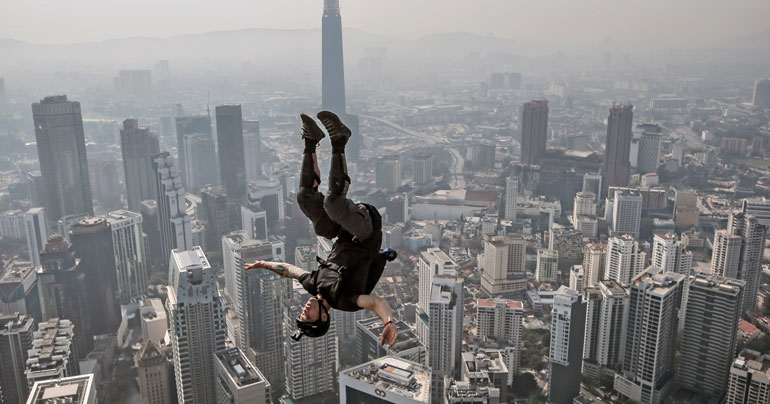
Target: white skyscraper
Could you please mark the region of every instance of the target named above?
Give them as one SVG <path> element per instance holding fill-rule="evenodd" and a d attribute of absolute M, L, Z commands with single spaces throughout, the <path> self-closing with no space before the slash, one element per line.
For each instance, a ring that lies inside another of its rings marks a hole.
<path fill-rule="evenodd" d="M 583 175 L 583 183 L 582 192 L 586 193 L 590 193 L 594 194 L 596 204 L 600 200 L 602 188 L 602 175 L 598 173 L 596 174 L 587 173 Z"/>
<path fill-rule="evenodd" d="M 597 286 L 586 290 L 587 310 L 586 317 L 583 370 L 586 374 L 605 380 L 614 377 L 614 371 L 622 360 L 624 355 L 629 303 L 629 295 L 628 290 L 615 281 L 607 280 L 600 282 Z"/>
<path fill-rule="evenodd" d="M 580 388 L 584 332 L 586 316 L 586 306 L 581 297 L 580 293 L 565 286 L 561 286 L 556 293 L 551 314 L 551 340 L 549 352 L 550 380 L 548 391 L 548 403 L 563 404 L 571 404 L 574 398 L 580 394 Z"/>
<path fill-rule="evenodd" d="M 686 313 L 681 338 L 678 377 L 678 384 L 686 389 L 715 397 L 719 396 L 725 391 L 730 367 L 734 358 L 737 344 L 736 336 L 743 303 L 741 292 L 745 284 L 744 281 L 699 273 L 689 278 L 687 285 Z"/>
<path fill-rule="evenodd" d="M 506 365 L 510 372 L 517 373 L 519 368 L 521 352 L 521 337 L 523 317 L 523 305 L 521 301 L 517 301 L 504 299 L 480 299 L 477 303 L 477 335 L 481 338 L 495 339 L 505 345 Z"/>
<path fill-rule="evenodd" d="M 413 177 L 415 184 L 420 185 L 427 184 L 433 180 L 433 155 L 428 153 L 420 153 L 413 156 Z"/>
<path fill-rule="evenodd" d="M 286 337 L 283 344 L 285 360 L 284 364 L 285 382 L 285 390 L 293 399 L 298 400 L 316 394 L 334 390 L 336 384 L 338 355 L 337 348 L 337 333 L 335 321 L 331 321 L 330 327 L 327 333 L 323 336 L 316 338 L 302 337 L 299 342 Z M 291 289 L 283 300 L 283 317 L 284 335 L 289 336 L 296 331 L 296 319 L 305 303 L 310 296 L 298 282 L 294 281 Z"/>
<path fill-rule="evenodd" d="M 241 206 L 241 221 L 243 229 L 248 237 L 252 239 L 267 240 L 268 238 L 268 230 L 267 215 L 266 211 L 260 209 L 255 211 L 245 206 Z"/>
<path fill-rule="evenodd" d="M 45 212 L 44 208 L 39 207 L 29 209 L 24 215 L 24 224 L 25 234 L 29 256 L 29 261 L 36 267 L 40 265 L 40 253 L 43 249 L 47 238 L 47 234 L 45 218 Z"/>
<path fill-rule="evenodd" d="M 438 403 L 443 399 L 444 387 L 444 377 L 452 377 L 456 379 L 459 377 L 461 350 L 462 346 L 463 298 L 463 280 L 454 276 L 436 275 L 432 281 L 429 309 L 429 330 L 428 357 L 429 365 L 432 371 L 431 384 L 431 402 Z"/>
<path fill-rule="evenodd" d="M 569 288 L 575 290 L 579 292 L 584 289 L 584 273 L 582 265 L 573 265 L 570 269 Z"/>
<path fill-rule="evenodd" d="M 624 190 L 616 192 L 613 199 L 608 199 L 606 209 L 611 209 L 610 222 L 608 224 L 610 228 L 610 236 L 614 236 L 628 234 L 638 237 L 639 233 L 641 218 L 643 198 L 639 192 L 634 190 Z"/>
<path fill-rule="evenodd" d="M 574 215 L 596 215 L 596 197 L 593 193 L 587 192 L 578 192 L 574 199 Z"/>
<path fill-rule="evenodd" d="M 685 276 L 677 273 L 665 273 L 651 266 L 634 278 L 630 288 L 630 297 L 622 373 L 615 374 L 614 389 L 624 396 L 645 404 L 659 404 L 670 392 L 674 385 L 674 356 L 676 348 L 676 340 L 678 316 Z"/>
<path fill-rule="evenodd" d="M 742 237 L 738 235 L 733 235 L 727 230 L 719 230 L 715 232 L 712 255 L 711 268 L 711 273 L 717 275 L 737 279 L 739 270 L 741 255 Z"/>
<path fill-rule="evenodd" d="M 173 352 L 173 363 L 179 404 L 216 403 L 216 389 L 215 352 L 225 349 L 226 325 L 216 281 L 216 276 L 201 248 L 197 246 L 188 251 L 172 250 L 170 255 L 168 298 L 166 303 L 169 314 L 169 330 Z"/>
<path fill-rule="evenodd" d="M 32 388 L 26 404 L 53 403 L 92 404 L 98 404 L 94 374 L 83 374 L 63 378 L 40 381 L 36 382 Z"/>
<path fill-rule="evenodd" d="M 768 227 L 760 223 L 756 217 L 740 213 L 731 213 L 728 222 L 728 230 L 734 235 L 739 235 L 742 239 L 740 262 L 736 278 L 745 281 L 743 311 L 755 308 L 757 304 L 757 299 L 764 252 L 764 244 L 767 233 Z"/>
<path fill-rule="evenodd" d="M 125 210 L 117 210 L 110 213 L 105 217 L 111 229 L 114 260 L 117 273 L 118 289 L 121 304 L 129 303 L 133 299 L 147 294 L 147 255 L 143 239 L 142 216 L 138 213 Z"/>
<path fill-rule="evenodd" d="M 583 263 L 582 263 L 584 279 L 584 288 L 597 286 L 599 281 L 603 279 L 603 275 L 606 264 L 605 262 L 606 252 L 606 244 L 596 243 L 589 243 L 584 247 L 583 256 Z"/>
<path fill-rule="evenodd" d="M 516 217 L 517 211 L 516 203 L 518 192 L 518 177 L 512 176 L 506 179 L 505 200 L 505 204 L 504 219 L 513 221 L 514 222 L 516 221 Z"/>
<path fill-rule="evenodd" d="M 526 290 L 527 281 L 524 267 L 526 256 L 526 242 L 520 235 L 509 234 L 504 236 L 484 236 L 484 244 L 483 267 L 481 286 L 482 291 L 490 296 L 496 296 L 505 293 Z"/>
<path fill-rule="evenodd" d="M 539 249 L 537 255 L 537 261 L 535 275 L 536 280 L 540 282 L 556 282 L 558 274 L 558 251 L 545 249 Z"/>
<path fill-rule="evenodd" d="M 398 155 L 387 155 L 378 157 L 376 165 L 376 187 L 390 193 L 395 193 L 401 186 L 401 162 Z"/>
<path fill-rule="evenodd" d="M 759 223 L 764 225 L 770 227 L 770 199 L 766 197 L 757 198 L 744 199 L 742 203 L 742 213 L 756 217 Z"/>
<path fill-rule="evenodd" d="M 258 180 L 261 173 L 261 162 L 266 160 L 260 156 L 261 152 L 261 146 L 259 121 L 251 121 L 243 120 L 243 131 L 244 159 L 247 182 L 254 182 Z"/>
<path fill-rule="evenodd" d="M 653 243 L 652 260 L 651 265 L 666 272 L 673 272 L 686 275 L 690 275 L 692 264 L 692 252 L 686 251 L 684 243 L 677 240 L 676 234 L 672 233 L 667 234 L 655 234 Z"/>
<path fill-rule="evenodd" d="M 644 269 L 646 260 L 646 252 L 642 251 L 638 242 L 628 235 L 623 235 L 616 237 L 611 237 L 608 241 L 606 256 L 605 260 L 606 264 L 604 274 L 604 279 L 613 280 L 625 286 L 630 284 L 632 278 Z"/>
<path fill-rule="evenodd" d="M 270 384 L 240 349 L 236 347 L 227 349 L 216 353 L 215 365 L 218 379 L 216 384 L 217 394 L 216 404 L 267 404 L 271 403 L 270 392 Z"/>
<path fill-rule="evenodd" d="M 417 324 L 417 334 L 423 344 L 428 345 L 428 329 L 429 307 L 433 282 L 434 277 L 438 275 L 457 276 L 457 267 L 455 262 L 443 251 L 440 248 L 432 247 L 420 253 L 417 266 L 418 268 L 418 304 L 419 318 Z"/>
<path fill-rule="evenodd" d="M 169 254 L 171 250 L 177 249 L 181 251 L 191 250 L 192 246 L 192 218 L 186 214 L 185 192 L 179 174 L 172 158 L 167 151 L 154 156 L 153 161 L 153 169 L 155 169 L 157 192 L 158 225 L 160 233 L 161 255 Z"/>

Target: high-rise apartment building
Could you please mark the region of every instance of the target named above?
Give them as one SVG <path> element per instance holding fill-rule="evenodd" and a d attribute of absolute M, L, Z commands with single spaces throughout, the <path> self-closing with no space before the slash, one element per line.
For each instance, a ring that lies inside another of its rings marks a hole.
<path fill-rule="evenodd" d="M 431 384 L 431 402 L 441 402 L 445 388 L 444 383 L 444 377 L 460 378 L 460 361 L 462 345 L 463 311 L 463 280 L 454 276 L 436 275 L 433 280 L 429 304 L 429 328 L 428 357 L 429 365 L 432 371 Z"/>
<path fill-rule="evenodd" d="M 123 121 L 123 127 L 120 131 L 120 137 L 128 210 L 139 213 L 140 209 L 140 203 L 145 200 L 155 200 L 157 189 L 155 182 L 155 176 L 152 165 L 152 156 L 160 152 L 159 138 L 146 127 L 140 127 L 137 119 L 128 119 Z"/>
<path fill-rule="evenodd" d="M 583 175 L 583 183 L 582 192 L 587 193 L 593 193 L 595 197 L 595 201 L 597 205 L 602 195 L 602 175 L 600 174 L 587 173 Z"/>
<path fill-rule="evenodd" d="M 143 240 L 142 221 L 141 214 L 125 210 L 118 210 L 109 213 L 106 218 L 112 233 L 113 251 L 117 276 L 118 292 L 121 304 L 125 304 L 138 297 L 145 295 L 147 291 L 147 281 L 148 275 L 146 247 Z"/>
<path fill-rule="evenodd" d="M 669 394 L 675 383 L 674 370 L 674 357 L 676 349 L 676 337 L 678 326 L 678 313 L 681 302 L 682 292 L 685 275 L 663 271 L 650 267 L 635 277 L 629 288 L 630 295 L 625 347 L 621 373 L 615 374 L 614 389 L 626 397 L 644 404 L 659 404 Z"/>
<path fill-rule="evenodd" d="M 390 193 L 395 193 L 401 186 L 401 162 L 398 155 L 387 155 L 378 157 L 376 167 L 376 187 Z"/>
<path fill-rule="evenodd" d="M 504 219 L 514 222 L 516 221 L 518 188 L 518 177 L 512 176 L 506 179 Z"/>
<path fill-rule="evenodd" d="M 423 185 L 433 181 L 433 155 L 428 153 L 418 153 L 412 157 L 412 162 L 413 180 L 416 185 Z"/>
<path fill-rule="evenodd" d="M 630 171 L 630 151 L 632 135 L 633 105 L 628 105 L 614 105 L 610 109 L 607 124 L 607 132 L 604 163 L 602 167 L 603 180 L 602 185 L 604 193 L 611 186 L 628 186 Z"/>
<path fill-rule="evenodd" d="M 729 371 L 728 387 L 724 403 L 727 404 L 762 404 L 770 402 L 770 355 L 763 355 L 755 350 L 744 349 L 734 361 Z"/>
<path fill-rule="evenodd" d="M 420 253 L 417 266 L 418 274 L 418 306 L 426 313 L 428 312 L 433 280 L 436 275 L 456 276 L 458 268 L 453 259 L 441 249 L 436 247 L 432 247 Z"/>
<path fill-rule="evenodd" d="M 74 324 L 70 320 L 54 318 L 38 324 L 38 329 L 33 334 L 33 339 L 27 354 L 28 358 L 26 364 L 26 375 L 27 383 L 30 388 L 38 381 L 53 380 L 80 375 L 80 368 L 78 360 L 79 355 L 74 344 L 75 332 Z"/>
<path fill-rule="evenodd" d="M 187 166 L 186 162 L 185 147 L 185 135 L 202 134 L 208 139 L 212 139 L 211 121 L 209 116 L 185 116 L 177 115 L 175 119 L 176 127 L 176 145 L 178 153 L 178 166 L 181 173 L 181 187 L 188 185 L 186 174 L 184 171 Z"/>
<path fill-rule="evenodd" d="M 506 364 L 510 372 L 517 373 L 519 368 L 521 353 L 521 338 L 523 318 L 523 305 L 521 301 L 517 301 L 504 299 L 480 299 L 477 303 L 477 333 L 480 338 L 490 339 L 494 339 L 501 343 L 505 346 Z"/>
<path fill-rule="evenodd" d="M 188 251 L 172 250 L 170 254 L 168 297 L 166 303 L 169 315 L 169 325 L 178 403 L 183 404 L 216 403 L 216 377 L 214 362 L 214 353 L 224 349 L 226 328 L 222 307 L 221 298 L 217 289 L 216 275 L 200 247 L 194 247 Z"/>
<path fill-rule="evenodd" d="M 142 404 L 172 404 L 172 399 L 170 381 L 170 365 L 167 356 L 155 342 L 149 340 L 144 342 L 141 349 L 135 354 L 134 360 L 141 397 Z"/>
<path fill-rule="evenodd" d="M 94 374 L 86 374 L 82 375 L 74 375 L 57 379 L 45 380 L 36 382 L 32 387 L 27 404 L 51 403 L 92 404 L 98 404 L 95 378 Z"/>
<path fill-rule="evenodd" d="M 581 292 L 584 288 L 584 274 L 583 270 L 582 265 L 574 265 L 570 268 L 569 277 L 569 288 Z"/>
<path fill-rule="evenodd" d="M 246 175 L 243 132 L 243 123 L 241 105 L 221 105 L 215 107 L 217 132 L 217 137 L 221 183 L 224 188 L 229 199 L 235 201 L 240 201 L 246 194 Z"/>
<path fill-rule="evenodd" d="M 757 107 L 770 107 L 770 79 L 762 79 L 756 81 L 754 90 L 753 99 L 753 105 Z"/>
<path fill-rule="evenodd" d="M 4 272 L 0 276 L 0 313 L 17 313 L 30 315 L 36 320 L 42 319 L 39 295 L 37 285 L 37 268 L 27 261 L 23 261 L 11 258 L 4 263 Z"/>
<path fill-rule="evenodd" d="M 584 249 L 582 265 L 584 277 L 584 288 L 597 286 L 599 281 L 604 278 L 604 270 L 606 266 L 606 244 L 598 243 L 590 243 L 585 245 Z"/>
<path fill-rule="evenodd" d="M 742 202 L 742 213 L 756 217 L 757 221 L 761 224 L 770 227 L 770 200 L 766 197 L 757 197 L 759 198 L 745 199 Z"/>
<path fill-rule="evenodd" d="M 734 360 L 737 343 L 736 336 L 743 303 L 742 296 L 743 281 L 699 273 L 688 279 L 686 296 L 687 296 L 680 352 L 678 375 L 678 383 L 681 387 L 707 395 L 717 397 L 725 391 L 730 367 Z"/>
<path fill-rule="evenodd" d="M 556 282 L 558 275 L 558 252 L 553 250 L 543 249 L 539 249 L 537 255 L 537 260 L 535 274 L 536 280 L 540 282 Z"/>
<path fill-rule="evenodd" d="M 553 308 L 551 314 L 551 337 L 549 358 L 550 374 L 550 381 L 548 391 L 548 402 L 556 404 L 571 404 L 574 398 L 580 395 L 580 389 L 584 332 L 586 316 L 586 305 L 583 301 L 580 293 L 561 285 L 554 297 Z"/>
<path fill-rule="evenodd" d="M 38 289 L 43 320 L 65 318 L 73 322 L 74 328 L 74 342 L 77 352 L 81 355 L 86 355 L 93 347 L 93 332 L 90 321 L 88 293 L 99 293 L 87 289 L 86 274 L 80 266 L 73 249 L 61 235 L 51 235 L 47 241 L 45 247 L 40 255 L 41 265 L 38 269 Z"/>
<path fill-rule="evenodd" d="M 303 337 L 298 342 L 288 338 L 284 339 L 285 391 L 292 399 L 297 400 L 316 394 L 334 390 L 337 383 L 337 333 L 336 324 L 332 320 L 329 330 L 324 336 L 316 338 Z M 284 335 L 292 335 L 296 329 L 296 318 L 301 312 L 303 306 L 310 296 L 298 282 L 294 282 L 283 300 L 283 329 Z"/>
<path fill-rule="evenodd" d="M 677 235 L 671 232 L 666 234 L 657 234 L 654 236 L 651 262 L 651 266 L 661 269 L 666 272 L 673 272 L 683 274 L 689 276 L 691 272 L 692 262 L 692 253 L 686 250 L 686 247 L 683 242 L 677 240 Z"/>
<path fill-rule="evenodd" d="M 496 296 L 501 294 L 524 290 L 526 289 L 526 278 L 524 266 L 526 257 L 526 242 L 520 235 L 511 234 L 504 236 L 484 236 L 484 256 L 481 286 L 482 291 L 490 296 Z"/>
<path fill-rule="evenodd" d="M 45 204 L 47 219 L 54 222 L 63 216 L 77 214 L 93 215 L 91 191 L 80 103 L 68 100 L 66 95 L 47 96 L 38 103 L 33 103 L 32 108 L 39 162 L 45 190 Z"/>
<path fill-rule="evenodd" d="M 741 251 L 743 240 L 741 236 L 731 234 L 729 230 L 717 230 L 715 233 L 713 246 L 711 266 L 711 273 L 717 275 L 737 279 L 741 260 Z"/>
<path fill-rule="evenodd" d="M 740 213 L 732 212 L 728 220 L 728 229 L 731 234 L 740 236 L 742 238 L 740 262 L 739 262 L 737 278 L 746 282 L 743 295 L 744 300 L 743 311 L 755 308 L 757 304 L 757 298 L 763 261 L 764 243 L 768 231 L 768 227 L 759 223 L 756 217 Z"/>
<path fill-rule="evenodd" d="M 285 197 L 284 193 L 285 187 L 277 180 L 261 180 L 254 183 L 250 183 L 248 189 L 248 207 L 253 211 L 265 210 L 268 226 L 272 226 L 279 222 L 283 223 L 285 219 Z"/>
<path fill-rule="evenodd" d="M 587 303 L 583 359 L 583 371 L 588 375 L 602 379 L 613 378 L 615 370 L 623 359 L 625 346 L 629 301 L 629 291 L 618 283 L 611 280 L 600 281 L 595 287 L 586 289 L 583 300 Z"/>
<path fill-rule="evenodd" d="M 31 346 L 35 323 L 34 319 L 28 315 L 18 314 L 0 314 L 0 402 L 11 404 L 25 404 L 29 389 L 25 373 L 28 350 Z"/>
<path fill-rule="evenodd" d="M 606 211 L 605 217 L 608 222 L 610 236 L 614 236 L 628 234 L 638 237 L 640 231 L 641 217 L 643 206 L 643 197 L 638 191 L 631 189 L 624 190 L 615 192 L 614 197 L 608 199 L 605 207 Z"/>
<path fill-rule="evenodd" d="M 608 241 L 605 260 L 606 264 L 604 272 L 604 279 L 613 280 L 624 286 L 629 285 L 634 277 L 645 269 L 646 259 L 646 252 L 642 250 L 640 244 L 632 237 L 625 235 L 615 237 L 611 237 Z"/>
<path fill-rule="evenodd" d="M 331 111 L 340 114 L 346 114 L 345 85 L 343 55 L 342 32 L 339 0 L 324 0 L 322 23 L 322 109 Z"/>
<path fill-rule="evenodd" d="M 546 150 L 547 136 L 548 114 L 549 110 L 547 100 L 534 100 L 523 105 L 521 124 L 521 160 L 522 164 L 531 165 L 539 164 L 540 159 L 544 154 Z"/>
<path fill-rule="evenodd" d="M 216 353 L 215 363 L 217 375 L 217 393 L 216 404 L 271 404 L 270 393 L 270 384 L 239 348 L 234 347 Z"/>
<path fill-rule="evenodd" d="M 39 255 L 44 247 L 47 236 L 48 238 L 45 217 L 45 209 L 38 207 L 29 209 L 24 215 L 24 228 L 29 256 L 29 261 L 35 266 L 40 265 L 40 259 Z"/>
<path fill-rule="evenodd" d="M 172 158 L 167 151 L 154 156 L 153 167 L 156 177 L 157 193 L 158 223 L 160 234 L 161 254 L 165 255 L 174 249 L 185 251 L 192 248 L 192 237 L 191 224 L 192 218 L 186 214 L 186 207 L 185 192 L 182 182 Z"/>

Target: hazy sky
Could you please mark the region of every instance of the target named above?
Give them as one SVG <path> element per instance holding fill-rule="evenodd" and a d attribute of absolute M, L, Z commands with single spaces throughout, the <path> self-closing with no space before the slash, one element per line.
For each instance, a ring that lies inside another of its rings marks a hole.
<path fill-rule="evenodd" d="M 613 40 L 662 40 L 669 42 L 707 44 L 716 40 L 769 30 L 770 0 L 418 0 L 341 0 L 343 25 L 376 33 L 410 38 L 438 32 L 461 31 L 519 39 L 530 42 L 595 41 L 611 36 Z M 66 43 L 138 36 L 170 36 L 178 34 L 249 28 L 311 28 L 319 26 L 323 0 L 136 0 L 128 1 L 102 0 L 5 0 L 0 15 L 0 38 L 10 38 L 39 43 Z"/>

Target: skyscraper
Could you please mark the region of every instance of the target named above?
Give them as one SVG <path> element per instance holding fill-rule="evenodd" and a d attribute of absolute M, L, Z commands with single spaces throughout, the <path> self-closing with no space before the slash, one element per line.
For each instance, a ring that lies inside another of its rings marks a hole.
<path fill-rule="evenodd" d="M 504 219 L 514 222 L 516 221 L 516 217 L 517 209 L 516 203 L 518 194 L 518 177 L 512 176 L 506 179 Z"/>
<path fill-rule="evenodd" d="M 753 99 L 753 105 L 757 107 L 770 107 L 770 79 L 762 79 L 756 81 L 754 90 Z"/>
<path fill-rule="evenodd" d="M 142 217 L 139 213 L 123 210 L 118 210 L 108 213 L 107 218 L 112 233 L 113 247 L 117 277 L 118 292 L 121 304 L 128 304 L 132 299 L 137 298 L 147 293 L 147 252 L 143 241 L 142 222 Z"/>
<path fill-rule="evenodd" d="M 537 255 L 537 260 L 535 274 L 535 278 L 540 282 L 556 282 L 558 274 L 558 252 L 553 250 L 543 249 L 539 249 Z"/>
<path fill-rule="evenodd" d="M 218 180 L 216 177 L 216 158 L 214 141 L 210 136 L 200 133 L 186 134 L 183 139 L 185 160 L 185 165 L 179 167 L 186 179 L 186 188 L 196 193 L 202 188 L 209 184 L 217 184 Z"/>
<path fill-rule="evenodd" d="M 521 127 L 521 160 L 522 164 L 530 165 L 539 164 L 540 159 L 546 151 L 548 115 L 548 100 L 535 100 L 524 104 L 522 112 Z"/>
<path fill-rule="evenodd" d="M 169 363 L 164 353 L 156 343 L 147 339 L 136 354 L 134 360 L 141 397 L 142 404 L 171 404 L 172 402 L 169 369 Z"/>
<path fill-rule="evenodd" d="M 628 290 L 618 283 L 611 280 L 606 280 L 598 283 L 596 287 L 587 289 L 584 297 L 587 304 L 584 351 L 584 372 L 598 378 L 612 377 L 614 371 L 622 360 L 625 346 L 628 312 L 629 295 Z"/>
<path fill-rule="evenodd" d="M 205 232 L 205 240 L 204 247 L 210 254 L 220 251 L 222 237 L 229 232 L 230 228 L 226 191 L 222 187 L 208 186 L 201 189 L 202 208 L 203 210 L 197 217 L 206 221 Z"/>
<path fill-rule="evenodd" d="M 551 338 L 549 358 L 550 374 L 550 381 L 548 391 L 548 402 L 556 404 L 571 404 L 576 396 L 580 395 L 580 388 L 584 332 L 586 316 L 586 305 L 582 300 L 580 293 L 565 286 L 561 286 L 556 293 L 551 314 Z"/>
<path fill-rule="evenodd" d="M 612 237 L 608 240 L 605 262 L 606 260 L 606 265 L 604 273 L 606 279 L 615 281 L 621 285 L 626 286 L 630 284 L 632 279 L 644 269 L 646 258 L 646 252 L 642 251 L 638 242 L 628 235 L 622 235 L 624 236 Z"/>
<path fill-rule="evenodd" d="M 339 0 L 324 0 L 322 23 L 322 109 L 329 110 L 338 114 L 346 114 L 345 84 L 344 73 L 342 30 L 339 4 Z"/>
<path fill-rule="evenodd" d="M 626 190 L 615 192 L 613 199 L 607 199 L 607 203 L 605 208 L 609 214 L 608 221 L 610 235 L 613 236 L 628 234 L 638 237 L 640 229 L 643 198 L 641 194 L 635 190 L 628 189 Z"/>
<path fill-rule="evenodd" d="M 128 210 L 139 213 L 141 201 L 156 199 L 157 188 L 154 182 L 155 177 L 152 165 L 152 155 L 160 153 L 159 138 L 146 127 L 139 127 L 137 119 L 128 119 L 123 121 L 123 127 L 120 131 L 120 139 L 126 189 L 126 197 L 128 205 Z"/>
<path fill-rule="evenodd" d="M 220 105 L 215 108 L 216 115 L 217 137 L 221 184 L 225 188 L 228 199 L 238 202 L 246 196 L 246 177 L 242 114 L 240 105 Z"/>
<path fill-rule="evenodd" d="M 604 193 L 611 186 L 628 186 L 630 162 L 629 158 L 632 135 L 633 105 L 613 105 L 609 111 L 604 163 L 602 167 L 603 180 L 602 185 Z"/>
<path fill-rule="evenodd" d="M 423 185 L 433 181 L 433 155 L 429 153 L 418 153 L 412 157 L 413 179 L 416 185 Z"/>
<path fill-rule="evenodd" d="M 93 331 L 91 327 L 87 294 L 92 292 L 87 289 L 86 275 L 80 266 L 80 262 L 76 259 L 74 250 L 62 236 L 56 234 L 49 237 L 43 250 L 40 255 L 41 265 L 38 269 L 38 292 L 40 296 L 42 319 L 46 321 L 52 319 L 65 318 L 72 321 L 74 326 L 74 337 L 73 342 L 76 346 L 78 354 L 85 355 L 93 348 Z"/>
<path fill-rule="evenodd" d="M 192 248 L 192 242 L 191 219 L 186 213 L 185 191 L 172 158 L 168 152 L 163 152 L 153 157 L 153 168 L 156 176 L 157 194 L 158 222 L 160 235 L 161 254 L 166 255 L 173 249 L 184 251 Z"/>
<path fill-rule="evenodd" d="M 662 131 L 659 125 L 655 124 L 643 124 L 637 125 L 637 129 L 641 131 L 636 162 L 637 172 L 641 174 L 655 173 L 659 165 L 662 142 Z"/>
<path fill-rule="evenodd" d="M 169 314 L 169 330 L 173 351 L 173 359 L 178 401 L 181 404 L 216 403 L 216 375 L 214 363 L 214 353 L 224 349 L 226 329 L 221 300 L 216 283 L 216 275 L 200 247 L 195 247 L 188 251 L 172 250 L 170 256 L 168 298 L 166 302 Z"/>
<path fill-rule="evenodd" d="M 270 404 L 270 384 L 239 348 L 236 347 L 217 352 L 215 363 L 217 375 L 217 397 L 216 404 Z"/>
<path fill-rule="evenodd" d="M 768 228 L 764 225 L 760 224 L 756 217 L 742 213 L 734 212 L 730 214 L 728 221 L 728 231 L 733 235 L 740 236 L 742 240 L 740 257 L 736 279 L 744 280 L 746 283 L 743 295 L 744 300 L 743 307 L 743 311 L 755 308 L 757 304 L 757 298 L 762 268 L 764 244 Z"/>
<path fill-rule="evenodd" d="M 401 162 L 398 155 L 385 155 L 377 158 L 376 169 L 376 187 L 390 193 L 395 193 L 401 186 Z"/>
<path fill-rule="evenodd" d="M 717 275 L 735 279 L 739 278 L 738 277 L 741 258 L 741 249 L 743 242 L 742 236 L 731 234 L 729 230 L 718 230 L 715 233 L 711 264 L 711 273 Z"/>
<path fill-rule="evenodd" d="M 432 247 L 420 253 L 417 266 L 418 272 L 418 305 L 426 314 L 429 310 L 429 303 L 432 287 L 433 280 L 436 275 L 457 276 L 457 265 L 444 251 L 436 247 Z"/>
<path fill-rule="evenodd" d="M 431 382 L 431 402 L 438 403 L 443 399 L 445 386 L 444 385 L 444 377 L 459 378 L 462 343 L 463 313 L 463 280 L 454 276 L 436 275 L 432 281 L 429 305 L 430 320 L 429 324 L 428 359 L 432 373 Z"/>
<path fill-rule="evenodd" d="M 28 358 L 26 364 L 26 373 L 27 383 L 30 388 L 38 381 L 51 380 L 80 375 L 80 368 L 78 360 L 79 354 L 74 343 L 75 333 L 74 325 L 70 320 L 54 318 L 45 322 L 39 323 L 38 328 L 33 334 L 33 340 L 28 352 Z"/>
<path fill-rule="evenodd" d="M 699 273 L 689 278 L 687 285 L 686 311 L 680 348 L 681 355 L 679 361 L 678 382 L 681 387 L 707 395 L 718 397 L 725 391 L 730 367 L 734 358 L 737 343 L 736 336 L 743 303 L 741 293 L 745 282 L 713 275 Z"/>
<path fill-rule="evenodd" d="M 526 279 L 524 266 L 526 257 L 526 242 L 520 235 L 511 234 L 504 236 L 484 236 L 484 260 L 481 284 L 482 291 L 490 296 L 496 296 L 502 294 L 526 289 Z"/>
<path fill-rule="evenodd" d="M 735 360 L 730 368 L 728 388 L 724 404 L 762 404 L 770 402 L 770 355 L 764 355 L 754 350 L 744 349 Z"/>
<path fill-rule="evenodd" d="M 754 216 L 762 224 L 770 227 L 770 200 L 766 197 L 757 197 L 759 198 L 744 199 L 742 202 L 742 207 L 741 209 L 742 213 Z"/>
<path fill-rule="evenodd" d="M 635 277 L 630 287 L 629 312 L 622 372 L 615 375 L 614 389 L 624 396 L 645 404 L 660 404 L 674 386 L 674 357 L 676 349 L 676 339 L 679 307 L 681 303 L 682 291 L 685 275 L 663 272 L 657 269 L 650 267 Z"/>
<path fill-rule="evenodd" d="M 584 274 L 584 288 L 590 287 L 598 285 L 599 280 L 604 279 L 604 270 L 606 265 L 605 261 L 606 253 L 606 245 L 599 243 L 590 243 L 584 246 L 584 257 L 582 263 Z"/>
<path fill-rule="evenodd" d="M 671 233 L 665 234 L 655 234 L 653 241 L 652 261 L 651 265 L 666 272 L 673 272 L 683 274 L 689 276 L 691 271 L 692 263 L 692 253 L 686 250 L 686 246 L 680 241 L 676 240 L 676 234 Z"/>
<path fill-rule="evenodd" d="M 188 185 L 186 174 L 184 171 L 186 166 L 186 159 L 184 139 L 186 135 L 197 134 L 201 134 L 212 140 L 211 121 L 209 116 L 193 116 L 185 117 L 177 115 L 175 119 L 176 127 L 176 144 L 178 155 L 178 165 L 182 178 L 181 187 Z"/>
<path fill-rule="evenodd" d="M 68 101 L 66 95 L 47 96 L 38 103 L 33 103 L 32 108 L 40 169 L 45 186 L 45 205 L 48 220 L 54 222 L 63 216 L 75 214 L 86 214 L 93 215 L 91 192 L 80 103 L 73 101 Z"/>
<path fill-rule="evenodd" d="M 261 142 L 259 121 L 255 120 L 243 120 L 243 127 L 244 159 L 246 177 L 246 183 L 250 182 L 257 181 L 262 173 L 261 164 L 265 160 L 261 155 L 262 146 Z"/>
<path fill-rule="evenodd" d="M 24 226 L 29 256 L 29 261 L 35 266 L 40 265 L 40 259 L 39 255 L 43 248 L 47 237 L 47 233 L 44 208 L 31 208 L 24 214 Z"/>
<path fill-rule="evenodd" d="M 492 339 L 502 343 L 505 347 L 506 362 L 509 372 L 518 373 L 521 354 L 521 338 L 523 319 L 523 302 L 505 299 L 479 299 L 477 303 L 477 330 L 479 338 Z"/>
<path fill-rule="evenodd" d="M 35 321 L 30 316 L 21 314 L 1 314 L 0 319 L 0 359 L 0 392 L 0 402 L 11 404 L 24 404 L 29 390 L 25 374 L 26 361 L 28 357 L 28 350 L 31 346 L 33 333 L 35 329 Z"/>
<path fill-rule="evenodd" d="M 587 193 L 593 193 L 595 197 L 595 201 L 597 205 L 602 195 L 602 174 L 597 174 L 587 173 L 583 175 L 583 183 L 582 192 Z"/>

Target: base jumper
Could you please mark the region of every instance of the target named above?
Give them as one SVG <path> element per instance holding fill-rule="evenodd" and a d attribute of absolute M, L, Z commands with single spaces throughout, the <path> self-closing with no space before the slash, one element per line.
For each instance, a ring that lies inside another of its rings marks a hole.
<path fill-rule="evenodd" d="M 384 324 L 380 344 L 387 342 L 391 348 L 397 339 L 397 328 L 394 324 L 391 309 L 386 300 L 370 294 L 382 275 L 386 261 L 395 258 L 395 251 L 380 252 L 382 237 L 381 217 L 374 206 L 364 203 L 357 203 L 346 198 L 350 183 L 345 158 L 345 146 L 352 133 L 333 112 L 321 111 L 316 115 L 328 132 L 332 147 L 328 192 L 325 196 L 317 190 L 321 181 L 316 152 L 317 145 L 325 135 L 313 118 L 305 114 L 301 114 L 304 147 L 299 190 L 297 196 L 298 204 L 302 211 L 312 222 L 317 235 L 330 239 L 337 238 L 327 259 L 318 258 L 319 268 L 311 272 L 287 263 L 259 261 L 246 265 L 245 270 L 261 268 L 269 270 L 283 277 L 297 279 L 311 295 L 297 319 L 297 332 L 291 337 L 297 341 L 304 335 L 311 337 L 320 337 L 328 331 L 330 323 L 329 308 L 350 312 L 366 309 L 374 311 Z"/>

